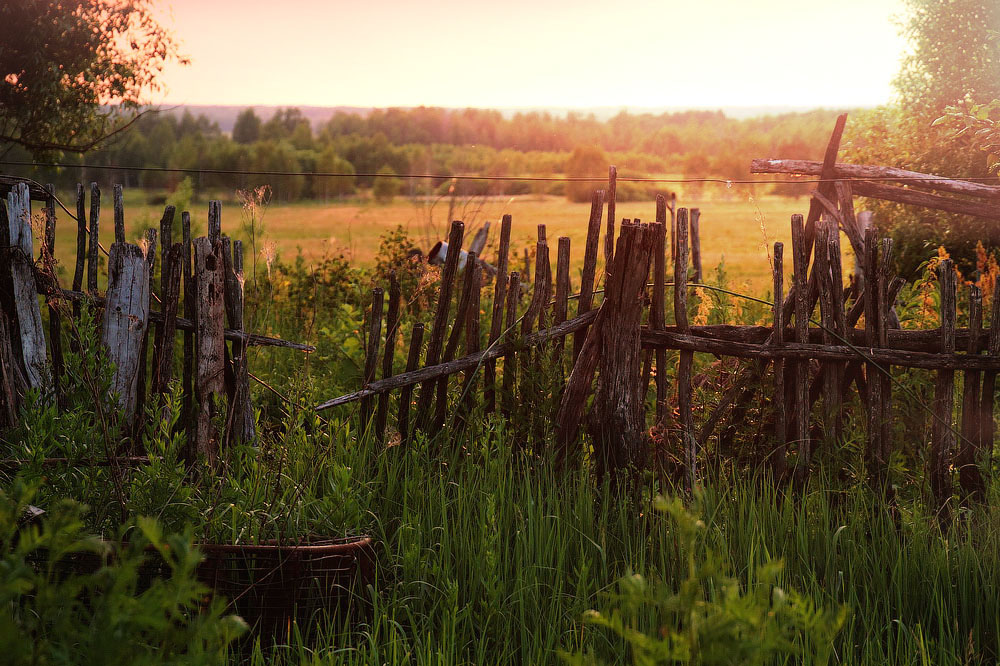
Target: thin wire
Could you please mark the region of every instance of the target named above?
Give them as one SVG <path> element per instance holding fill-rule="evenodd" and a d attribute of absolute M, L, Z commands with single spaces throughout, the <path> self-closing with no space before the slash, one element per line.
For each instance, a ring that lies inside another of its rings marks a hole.
<path fill-rule="evenodd" d="M 28 161 L 0 160 L 0 165 L 21 166 L 40 168 L 70 168 L 148 172 L 230 175 L 293 176 L 343 178 L 347 177 L 498 181 L 549 182 L 573 182 L 596 183 L 608 182 L 606 177 L 536 176 L 498 176 L 431 174 L 348 173 L 344 172 L 244 170 L 173 167 L 78 164 L 67 164 L 56 162 L 45 163 Z M 617 182 L 652 183 L 677 183 L 762 184 L 790 184 L 867 181 L 904 181 L 941 182 L 959 180 L 971 182 L 995 182 L 997 177 L 895 176 L 873 177 L 810 178 L 800 177 L 788 179 L 731 179 L 710 177 L 694 178 L 617 177 Z"/>

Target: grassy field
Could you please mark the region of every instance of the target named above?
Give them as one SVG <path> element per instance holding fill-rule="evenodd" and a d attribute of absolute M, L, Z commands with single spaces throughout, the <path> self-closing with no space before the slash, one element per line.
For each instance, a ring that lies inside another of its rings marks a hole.
<path fill-rule="evenodd" d="M 264 238 L 257 251 L 270 245 L 287 261 L 300 251 L 308 262 L 343 253 L 354 265 L 367 266 L 373 262 L 382 233 L 401 225 L 425 251 L 448 234 L 449 200 L 432 202 L 397 197 L 392 204 L 379 205 L 371 202 L 271 204 L 263 214 Z M 731 284 L 738 287 L 748 286 L 755 292 L 766 290 L 770 283 L 769 249 L 774 241 L 790 242 L 789 216 L 807 211 L 807 200 L 776 197 L 752 198 L 748 192 L 733 192 L 729 199 L 705 198 L 684 201 L 680 204 L 701 209 L 703 264 L 708 278 L 713 277 L 715 267 L 723 262 Z M 510 213 L 513 218 L 513 246 L 518 253 L 534 243 L 537 225 L 545 223 L 554 261 L 554 238 L 567 235 L 572 241 L 572 261 L 577 268 L 582 261 L 590 204 L 576 204 L 555 196 L 526 195 L 456 201 L 450 217 L 466 221 L 468 235 L 488 220 L 494 230 L 485 254 L 488 261 L 493 255 L 501 216 Z M 137 191 L 126 193 L 126 227 L 129 238 L 138 237 L 147 226 L 158 226 L 163 206 L 147 204 L 146 194 Z M 56 254 L 65 280 L 71 275 L 75 254 L 75 237 L 71 220 L 58 225 Z M 223 232 L 243 239 L 241 208 L 235 200 L 223 201 Z M 620 202 L 616 217 L 653 221 L 654 202 Z M 105 248 L 114 240 L 109 192 L 104 194 L 100 233 Z M 206 226 L 207 200 L 190 204 L 196 233 L 204 233 Z M 72 211 L 72 197 L 62 192 L 60 197 Z"/>

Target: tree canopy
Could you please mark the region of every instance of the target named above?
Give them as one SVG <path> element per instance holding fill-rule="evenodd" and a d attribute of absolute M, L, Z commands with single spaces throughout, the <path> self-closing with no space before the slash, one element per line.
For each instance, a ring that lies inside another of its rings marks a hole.
<path fill-rule="evenodd" d="M 166 63 L 173 60 L 186 63 L 169 32 L 153 18 L 150 0 L 80 0 L 68 3 L 57 0 L 20 0 L 0 4 L 0 143 L 20 145 L 37 155 L 55 151 L 86 152 L 129 125 L 140 112 L 141 106 L 149 102 L 149 96 L 163 88 L 159 78 Z"/>

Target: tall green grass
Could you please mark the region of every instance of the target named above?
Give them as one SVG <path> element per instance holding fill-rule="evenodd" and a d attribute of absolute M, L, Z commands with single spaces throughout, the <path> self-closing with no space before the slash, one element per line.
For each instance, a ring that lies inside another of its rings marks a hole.
<path fill-rule="evenodd" d="M 583 471 L 557 474 L 545 459 L 519 454 L 503 424 L 495 420 L 478 430 L 452 434 L 438 442 L 379 450 L 366 439 L 355 442 L 339 424 L 331 459 L 349 466 L 370 507 L 372 531 L 381 543 L 376 585 L 365 593 L 372 604 L 360 626 L 347 633 L 331 626 L 316 640 L 257 655 L 257 662 L 356 664 L 558 664 L 557 650 L 583 651 L 610 663 L 630 663 L 629 647 L 610 633 L 582 622 L 584 611 L 612 604 L 617 579 L 633 571 L 674 588 L 685 574 L 685 554 L 670 520 L 651 509 L 652 486 L 639 497 L 618 498 Z M 819 606 L 847 605 L 851 615 L 834 645 L 834 664 L 994 664 L 1000 627 L 1000 531 L 995 503 L 962 511 L 954 525 L 944 534 L 916 499 L 891 508 L 861 484 L 842 487 L 820 472 L 802 495 L 791 495 L 759 478 L 717 473 L 706 487 L 703 500 L 704 544 L 721 557 L 728 572 L 746 584 L 767 560 L 783 559 L 782 586 L 797 590 Z M 651 608 L 644 627 L 655 632 Z"/>

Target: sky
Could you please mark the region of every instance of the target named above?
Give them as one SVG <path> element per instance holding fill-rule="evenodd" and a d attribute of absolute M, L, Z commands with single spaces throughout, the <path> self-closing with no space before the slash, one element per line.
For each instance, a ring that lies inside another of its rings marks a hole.
<path fill-rule="evenodd" d="M 170 65 L 163 75 L 167 90 L 156 100 L 172 104 L 483 107 L 488 108 L 796 106 L 837 108 L 877 105 L 891 100 L 891 82 L 905 47 L 897 22 L 903 15 L 903 0 L 672 0 L 653 2 L 570 0 L 429 0 L 370 0 L 358 2 L 311 0 L 159 0 L 157 11 L 192 63 L 186 67 Z"/>

